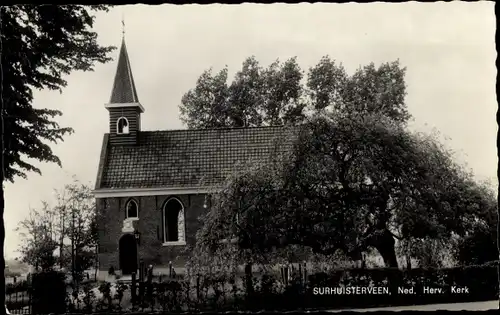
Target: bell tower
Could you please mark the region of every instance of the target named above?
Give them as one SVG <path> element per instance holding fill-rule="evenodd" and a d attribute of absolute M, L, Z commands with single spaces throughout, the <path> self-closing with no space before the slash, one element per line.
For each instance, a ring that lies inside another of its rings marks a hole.
<path fill-rule="evenodd" d="M 104 106 L 109 112 L 109 128 L 110 136 L 109 140 L 112 145 L 137 145 L 138 135 L 141 129 L 141 115 L 144 111 L 143 107 L 140 103 L 137 94 L 135 83 L 133 77 L 124 37 L 123 36 L 120 50 L 116 73 L 109 103 Z"/>

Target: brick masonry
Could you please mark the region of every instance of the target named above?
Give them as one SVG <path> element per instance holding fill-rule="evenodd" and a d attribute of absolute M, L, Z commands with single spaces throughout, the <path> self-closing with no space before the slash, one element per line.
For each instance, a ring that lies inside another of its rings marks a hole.
<path fill-rule="evenodd" d="M 195 235 L 201 224 L 198 218 L 205 210 L 203 206 L 206 195 L 200 194 L 195 195 L 159 196 L 147 196 L 134 198 L 139 206 L 139 219 L 135 225 L 137 229 L 141 234 L 138 249 L 138 255 L 147 265 L 152 264 L 156 267 L 166 267 L 171 260 L 174 267 L 184 267 L 186 259 L 185 246 L 181 245 L 171 245 L 163 246 L 162 241 L 162 208 L 166 201 L 173 197 L 179 199 L 182 203 L 184 208 L 186 235 L 186 245 L 195 245 Z M 125 210 L 127 202 L 130 198 L 107 198 L 98 200 L 97 207 L 99 218 L 99 270 L 106 271 L 112 266 L 119 271 L 119 240 L 124 235 L 122 231 L 123 221 L 126 217 Z"/>

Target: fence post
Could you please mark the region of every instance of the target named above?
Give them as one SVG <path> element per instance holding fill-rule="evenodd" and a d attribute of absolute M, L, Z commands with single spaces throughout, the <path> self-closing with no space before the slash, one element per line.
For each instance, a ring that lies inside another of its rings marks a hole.
<path fill-rule="evenodd" d="M 304 289 L 306 289 L 308 281 L 307 276 L 307 262 L 304 262 L 303 274 L 304 284 Z"/>
<path fill-rule="evenodd" d="M 250 296 L 248 297 L 253 296 L 253 288 L 252 269 L 252 265 L 251 263 L 247 263 L 245 266 L 245 280 L 247 295 Z"/>
<path fill-rule="evenodd" d="M 172 278 L 172 261 L 169 261 L 169 277 Z"/>
<path fill-rule="evenodd" d="M 143 282 L 144 280 L 144 263 L 141 259 L 139 266 L 139 282 Z"/>
<path fill-rule="evenodd" d="M 303 285 L 302 272 L 302 264 L 299 263 L 298 266 L 298 275 L 301 287 Z"/>
<path fill-rule="evenodd" d="M 139 281 L 138 284 L 139 289 L 138 298 L 138 305 L 139 307 L 143 307 L 144 299 L 144 283 L 143 281 Z"/>
<path fill-rule="evenodd" d="M 134 271 L 132 274 L 131 292 L 131 298 L 133 307 L 136 304 L 137 300 L 137 294 L 136 287 L 137 283 L 136 278 L 136 274 Z"/>
<path fill-rule="evenodd" d="M 147 291 L 148 301 L 150 304 L 152 308 L 153 306 L 153 288 L 152 284 L 153 272 L 153 266 L 151 265 L 149 265 L 147 277 Z"/>

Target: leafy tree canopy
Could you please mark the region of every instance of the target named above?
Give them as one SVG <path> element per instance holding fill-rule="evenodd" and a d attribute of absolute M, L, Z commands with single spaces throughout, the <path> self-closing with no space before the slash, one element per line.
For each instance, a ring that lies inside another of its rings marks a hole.
<path fill-rule="evenodd" d="M 2 181 L 14 181 L 16 176 L 25 177 L 27 172 L 32 171 L 40 173 L 40 169 L 32 164 L 32 160 L 62 164 L 49 145 L 63 140 L 63 136 L 72 132 L 71 127 L 60 127 L 55 118 L 63 114 L 59 111 L 48 108 L 33 108 L 33 89 L 48 89 L 61 91 L 67 85 L 64 76 L 75 70 L 92 71 L 96 62 L 103 63 L 111 60 L 109 54 L 115 47 L 103 47 L 97 43 L 97 33 L 92 30 L 95 18 L 92 12 L 107 11 L 109 5 L 45 5 L 20 5 L 0 7 L 0 63 L 2 76 L 0 76 L 2 142 Z M 3 253 L 5 229 L 3 220 L 4 204 L 3 188 L 0 200 L 0 270 L 0 277 L 3 277 L 5 263 Z M 4 304 L 4 290 L 3 285 L 0 294 L 0 305 Z"/>
<path fill-rule="evenodd" d="M 26 171 L 41 171 L 28 160 L 32 159 L 44 162 L 54 162 L 60 164 L 60 160 L 53 153 L 48 143 L 56 143 L 63 140 L 63 136 L 72 132 L 70 127 L 60 127 L 54 118 L 63 114 L 60 111 L 46 108 L 33 108 L 33 89 L 48 89 L 61 91 L 68 84 L 63 77 L 75 70 L 92 71 L 95 62 L 104 63 L 111 60 L 109 54 L 115 47 L 103 47 L 97 43 L 97 34 L 92 29 L 95 17 L 92 12 L 109 10 L 107 5 L 15 5 L 0 8 L 2 84 L 3 156 L 4 180 L 14 181 L 15 176 L 26 177 Z"/>
<path fill-rule="evenodd" d="M 471 175 L 453 161 L 452 154 L 437 141 L 435 137 L 407 131 L 402 125 L 382 114 L 369 114 L 345 116 L 332 114 L 318 116 L 300 127 L 290 128 L 290 136 L 294 144 L 291 151 L 284 150 L 280 158 L 235 175 L 222 192 L 216 195 L 211 209 L 203 220 L 204 224 L 198 235 L 198 246 L 216 251 L 228 244 L 222 239 L 238 238 L 238 248 L 263 255 L 289 245 L 300 245 L 310 248 L 316 253 L 331 254 L 339 250 L 354 257 L 369 248 L 375 248 L 383 258 L 387 266 L 397 267 L 394 239 L 446 239 L 454 235 L 464 236 L 495 201 L 478 188 Z"/>
<path fill-rule="evenodd" d="M 335 112 L 339 115 L 348 115 L 352 113 L 381 113 L 401 123 L 407 122 L 410 117 L 405 104 L 406 88 L 404 80 L 405 68 L 401 67 L 398 61 L 382 64 L 377 69 L 373 63 L 357 70 L 353 75 L 348 75 L 343 66 L 325 55 L 314 67 L 309 68 L 306 78 L 295 57 L 283 62 L 277 60 L 266 68 L 261 66 L 255 57 L 249 57 L 243 62 L 242 69 L 236 73 L 232 82 L 228 84 L 228 67 L 213 75 L 211 68 L 202 73 L 193 89 L 189 90 L 183 97 L 180 105 L 181 119 L 190 128 L 212 128 L 296 124 L 304 122 L 309 113 L 326 111 Z"/>
<path fill-rule="evenodd" d="M 80 276 L 83 271 L 95 265 L 97 240 L 96 224 L 97 217 L 95 207 L 95 200 L 91 192 L 91 188 L 75 180 L 73 183 L 65 185 L 64 189 L 56 192 L 57 202 L 54 206 L 42 201 L 42 209 L 30 209 L 29 217 L 21 221 L 17 229 L 21 236 L 23 241 L 19 249 L 22 261 L 36 267 L 46 270 L 52 268 L 57 264 L 61 268 L 71 270 L 74 277 Z"/>

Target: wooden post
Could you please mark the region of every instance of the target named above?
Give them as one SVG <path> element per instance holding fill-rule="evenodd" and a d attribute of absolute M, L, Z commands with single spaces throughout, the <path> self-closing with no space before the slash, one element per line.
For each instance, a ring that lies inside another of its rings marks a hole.
<path fill-rule="evenodd" d="M 151 264 L 148 269 L 147 280 L 147 299 L 150 304 L 151 307 L 153 307 L 153 287 L 152 283 L 153 273 L 153 268 Z"/>
<path fill-rule="evenodd" d="M 298 275 L 301 286 L 302 284 L 302 264 L 299 263 L 298 266 Z"/>
<path fill-rule="evenodd" d="M 136 287 L 137 283 L 136 278 L 136 272 L 132 273 L 132 278 L 131 291 L 131 295 L 132 305 L 134 306 L 137 301 L 137 294 Z"/>
<path fill-rule="evenodd" d="M 306 288 L 308 283 L 307 272 L 307 262 L 304 262 L 304 269 L 303 267 L 304 273 L 303 277 L 304 281 L 304 288 Z"/>
<path fill-rule="evenodd" d="M 251 263 L 247 263 L 245 266 L 245 278 L 247 295 L 252 295 L 253 291 L 253 287 L 252 270 L 252 265 Z"/>
<path fill-rule="evenodd" d="M 144 287 L 146 282 L 145 281 L 141 281 L 138 283 L 139 287 L 139 291 L 138 300 L 141 306 L 143 306 L 144 302 L 144 298 L 145 292 Z"/>
<path fill-rule="evenodd" d="M 288 286 L 289 280 L 289 268 L 287 265 L 282 267 L 283 281 L 285 286 Z"/>
<path fill-rule="evenodd" d="M 139 282 L 143 282 L 144 280 L 144 263 L 141 259 L 139 266 Z"/>
<path fill-rule="evenodd" d="M 169 277 L 172 278 L 172 261 L 169 261 Z"/>

